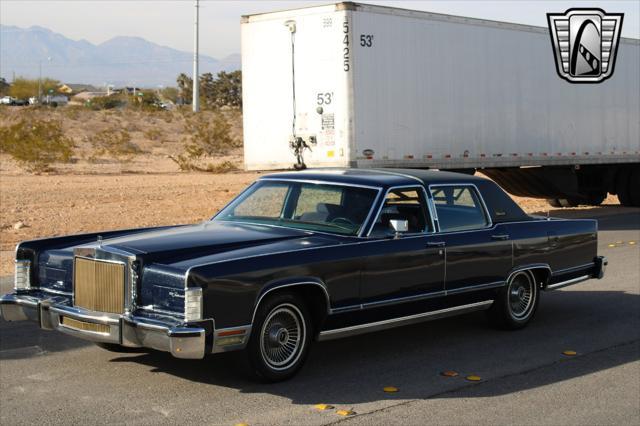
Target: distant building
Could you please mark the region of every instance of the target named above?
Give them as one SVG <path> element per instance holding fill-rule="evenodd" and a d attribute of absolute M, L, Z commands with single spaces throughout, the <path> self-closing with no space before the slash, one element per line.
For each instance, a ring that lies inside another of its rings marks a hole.
<path fill-rule="evenodd" d="M 72 95 L 84 92 L 99 92 L 99 89 L 91 85 L 87 84 L 74 84 L 68 83 L 70 84 L 61 84 L 58 88 L 58 92 Z"/>

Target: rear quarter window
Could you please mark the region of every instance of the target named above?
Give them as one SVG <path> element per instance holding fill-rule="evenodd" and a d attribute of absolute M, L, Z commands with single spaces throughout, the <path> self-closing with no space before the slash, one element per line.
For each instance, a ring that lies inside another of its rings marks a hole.
<path fill-rule="evenodd" d="M 446 232 L 478 229 L 486 227 L 491 223 L 489 219 L 476 190 L 473 186 L 457 185 L 450 186 L 433 186 L 430 188 L 436 210 L 441 231 Z"/>

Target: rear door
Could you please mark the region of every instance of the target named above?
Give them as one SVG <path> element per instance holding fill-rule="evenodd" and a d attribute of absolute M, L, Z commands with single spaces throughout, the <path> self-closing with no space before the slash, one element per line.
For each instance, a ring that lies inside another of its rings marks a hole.
<path fill-rule="evenodd" d="M 447 295 L 502 286 L 512 266 L 512 242 L 506 226 L 501 224 L 493 225 L 485 205 L 477 188 L 471 184 L 448 184 L 444 185 L 433 185 L 429 187 L 433 199 L 437 220 L 439 237 L 445 243 L 446 257 L 446 281 L 445 286 Z"/>

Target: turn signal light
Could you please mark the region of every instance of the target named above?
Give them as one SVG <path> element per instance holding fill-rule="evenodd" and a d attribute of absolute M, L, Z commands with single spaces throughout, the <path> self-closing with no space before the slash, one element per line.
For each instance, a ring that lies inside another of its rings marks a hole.
<path fill-rule="evenodd" d="M 202 289 L 198 287 L 188 288 L 185 291 L 185 321 L 198 321 L 202 319 Z"/>
<path fill-rule="evenodd" d="M 31 288 L 30 275 L 31 261 L 27 260 L 15 260 L 15 273 L 14 290 L 27 290 Z"/>

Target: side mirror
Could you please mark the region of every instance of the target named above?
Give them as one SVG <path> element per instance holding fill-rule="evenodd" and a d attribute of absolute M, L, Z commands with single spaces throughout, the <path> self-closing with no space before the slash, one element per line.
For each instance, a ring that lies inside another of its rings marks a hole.
<path fill-rule="evenodd" d="M 405 233 L 408 232 L 408 222 L 407 220 L 399 219 L 391 219 L 389 223 L 391 228 L 394 230 L 395 234 L 395 238 L 399 238 L 401 233 Z"/>

